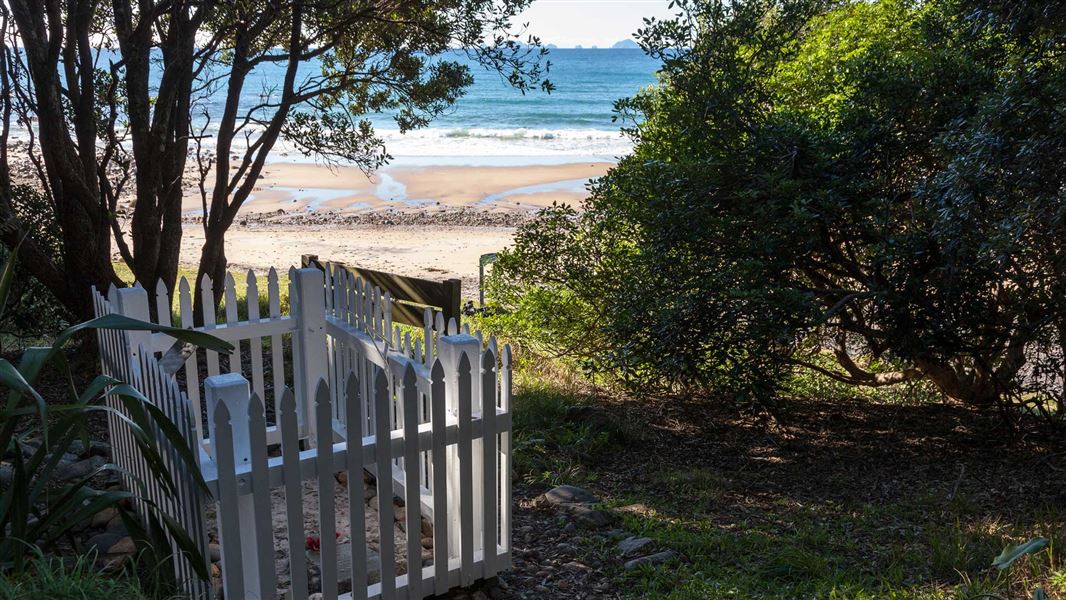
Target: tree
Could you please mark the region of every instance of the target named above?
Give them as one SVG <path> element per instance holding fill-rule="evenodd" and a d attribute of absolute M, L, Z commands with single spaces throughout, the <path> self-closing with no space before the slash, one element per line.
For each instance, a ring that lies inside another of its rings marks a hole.
<path fill-rule="evenodd" d="M 32 242 L 21 246 L 21 261 L 76 314 L 90 316 L 87 287 L 120 284 L 111 263 L 112 239 L 139 282 L 162 280 L 172 289 L 176 279 L 182 226 L 181 204 L 188 171 L 197 182 L 204 211 L 205 242 L 199 261 L 198 291 L 204 273 L 219 281 L 226 267 L 225 234 L 254 187 L 272 148 L 284 139 L 305 153 L 329 161 L 351 161 L 369 172 L 389 159 L 365 115 L 374 112 L 392 113 L 402 131 L 423 126 L 457 100 L 472 81 L 469 67 L 441 55 L 460 47 L 476 63 L 499 72 L 512 85 L 524 91 L 539 85 L 550 90 L 539 45 L 520 45 L 511 32 L 511 20 L 530 0 L 447 0 L 443 2 L 312 0 L 111 0 L 43 0 L 10 0 L 2 9 L 4 37 L 2 110 L 27 128 L 38 182 L 51 201 L 62 236 L 62 257 L 50 257 Z M 4 244 L 11 248 L 25 230 L 11 201 L 5 124 L 0 211 Z M 279 68 L 282 74 L 275 90 L 249 90 L 249 76 L 256 68 Z M 121 198 L 132 191 L 128 238 L 123 228 Z M 215 93 L 225 95 L 221 114 L 213 114 L 204 101 Z"/>
<path fill-rule="evenodd" d="M 515 248 L 497 263 L 497 297 L 515 322 L 535 314 L 551 331 L 572 331 L 554 340 L 593 340 L 586 364 L 644 388 L 688 386 L 766 403 L 787 375 L 798 366 L 853 385 L 882 386 L 928 378 L 949 398 L 985 407 L 1001 400 L 1061 401 L 1066 340 L 1066 175 L 1060 167 L 1066 157 L 1066 9 L 1059 3 L 1033 4 L 972 0 L 841 2 L 751 0 L 740 2 L 681 2 L 678 19 L 651 23 L 640 35 L 644 49 L 664 61 L 659 86 L 617 104 L 636 149 L 595 185 L 582 215 L 555 208 L 519 232 Z"/>

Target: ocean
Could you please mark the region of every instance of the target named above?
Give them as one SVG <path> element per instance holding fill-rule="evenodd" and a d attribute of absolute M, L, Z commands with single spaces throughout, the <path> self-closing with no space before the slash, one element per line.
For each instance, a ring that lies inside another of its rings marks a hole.
<path fill-rule="evenodd" d="M 429 127 L 401 134 L 389 115 L 369 115 L 370 119 L 394 159 L 391 164 L 488 164 L 517 163 L 528 164 L 591 160 L 614 160 L 631 149 L 631 142 L 619 134 L 619 124 L 612 121 L 612 105 L 615 100 L 633 95 L 643 87 L 654 84 L 658 63 L 638 49 L 552 49 L 548 57 L 551 63 L 548 78 L 557 88 L 550 94 L 537 90 L 523 94 L 508 85 L 501 76 L 467 60 L 465 54 L 453 51 L 446 58 L 469 64 L 475 82 L 449 111 L 435 119 Z M 253 73 L 245 88 L 242 105 L 251 106 L 271 96 L 271 88 L 277 88 L 284 70 L 278 66 L 269 66 Z M 309 161 L 281 143 L 273 158 L 279 161 Z M 214 114 L 221 114 L 224 92 L 216 91 L 204 104 Z"/>
<path fill-rule="evenodd" d="M 523 94 L 508 85 L 499 73 L 489 71 L 468 59 L 460 50 L 446 53 L 444 58 L 468 64 L 475 81 L 453 107 L 435 119 L 428 127 L 401 134 L 390 115 L 374 114 L 368 116 L 392 157 L 392 165 L 417 164 L 547 164 L 590 160 L 612 161 L 631 150 L 631 142 L 619 133 L 620 124 L 612 121 L 614 100 L 631 96 L 645 86 L 654 85 L 658 63 L 638 49 L 552 49 L 547 57 L 551 64 L 547 78 L 556 86 L 550 95 L 537 89 Z M 242 107 L 251 107 L 269 99 L 276 100 L 285 67 L 269 63 L 256 69 L 247 80 L 241 100 Z M 224 108 L 226 88 L 217 86 L 201 94 L 194 112 L 199 116 L 205 108 L 212 117 L 205 132 L 210 135 Z M 314 160 L 281 141 L 271 156 L 272 162 L 306 162 Z M 12 122 L 12 140 L 26 139 L 26 131 Z M 302 67 L 300 77 L 318 70 L 314 64 Z M 152 79 L 158 86 L 160 67 L 153 68 Z M 106 50 L 99 63 L 106 65 L 109 58 Z"/>

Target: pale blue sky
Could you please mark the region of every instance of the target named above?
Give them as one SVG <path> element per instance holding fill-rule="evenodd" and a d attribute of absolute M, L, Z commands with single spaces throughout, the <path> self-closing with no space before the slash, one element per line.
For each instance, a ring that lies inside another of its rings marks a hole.
<path fill-rule="evenodd" d="M 630 38 L 633 32 L 643 25 L 642 17 L 653 16 L 661 18 L 670 16 L 669 0 L 534 0 L 531 6 L 514 22 L 518 24 L 529 22 L 529 33 L 540 36 L 542 43 L 555 44 L 561 47 L 572 47 L 576 45 L 607 47 L 620 40 Z"/>

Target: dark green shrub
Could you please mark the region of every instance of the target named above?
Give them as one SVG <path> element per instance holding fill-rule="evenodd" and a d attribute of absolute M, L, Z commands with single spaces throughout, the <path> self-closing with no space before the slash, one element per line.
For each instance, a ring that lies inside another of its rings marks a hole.
<path fill-rule="evenodd" d="M 682 19 L 651 23 L 640 33 L 646 51 L 663 61 L 660 84 L 616 105 L 636 143 L 634 152 L 593 185 L 583 213 L 555 206 L 518 232 L 514 249 L 500 255 L 491 289 L 500 324 L 546 352 L 579 358 L 592 372 L 606 373 L 640 390 L 693 390 L 766 406 L 798 365 L 850 386 L 882 387 L 920 379 L 931 381 L 944 396 L 984 407 L 1001 401 L 1024 402 L 1051 413 L 1061 401 L 1066 333 L 1066 169 L 1066 64 L 1057 49 L 1066 35 L 1066 10 L 1061 3 L 1024 4 L 961 0 L 905 1 L 678 1 Z"/>

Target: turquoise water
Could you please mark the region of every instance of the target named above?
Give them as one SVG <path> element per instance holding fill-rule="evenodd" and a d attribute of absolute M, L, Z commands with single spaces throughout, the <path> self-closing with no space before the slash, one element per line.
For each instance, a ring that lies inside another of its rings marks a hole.
<path fill-rule="evenodd" d="M 548 162 L 581 159 L 610 159 L 628 151 L 630 144 L 618 132 L 619 124 L 612 121 L 614 101 L 632 95 L 643 87 L 654 84 L 658 63 L 637 49 L 552 49 L 548 57 L 551 63 L 548 77 L 557 87 L 550 95 L 538 90 L 523 94 L 510 87 L 500 75 L 471 62 L 460 52 L 449 53 L 446 58 L 469 64 L 475 81 L 455 105 L 426 128 L 401 135 L 389 115 L 373 115 L 369 117 L 392 155 L 408 163 L 417 163 L 420 157 L 434 157 L 433 164 L 493 162 L 503 157 L 522 156 L 529 162 Z M 249 106 L 273 97 L 283 71 L 277 65 L 254 71 L 245 88 L 242 105 Z M 221 113 L 224 90 L 219 90 L 205 101 L 205 106 L 214 113 Z M 276 153 L 280 159 L 299 160 L 299 154 L 281 149 Z"/>
<path fill-rule="evenodd" d="M 619 134 L 619 124 L 612 121 L 612 103 L 654 83 L 658 63 L 644 55 L 639 49 L 552 49 L 547 59 L 551 62 L 548 78 L 557 88 L 550 94 L 537 90 L 523 94 L 510 87 L 499 73 L 487 71 L 460 51 L 452 51 L 441 57 L 468 64 L 475 81 L 453 107 L 435 119 L 429 127 L 401 134 L 390 115 L 378 114 L 368 116 L 394 158 L 393 164 L 497 164 L 503 162 L 544 163 L 569 162 L 575 160 L 610 160 L 629 151 L 631 143 Z M 251 107 L 278 100 L 284 65 L 268 63 L 256 69 L 248 78 L 241 97 L 242 115 Z M 202 125 L 204 109 L 212 116 L 205 132 L 211 134 L 223 111 L 227 78 L 212 79 L 221 73 L 205 72 L 201 77 L 215 82 L 198 96 L 193 112 Z M 272 155 L 274 161 L 303 161 L 312 159 L 304 157 L 290 144 L 280 141 Z M 297 79 L 318 73 L 317 64 L 310 63 L 302 67 Z M 12 136 L 17 139 L 27 133 L 13 122 Z M 104 50 L 101 65 L 119 58 Z M 151 78 L 158 84 L 160 69 L 157 61 Z"/>

